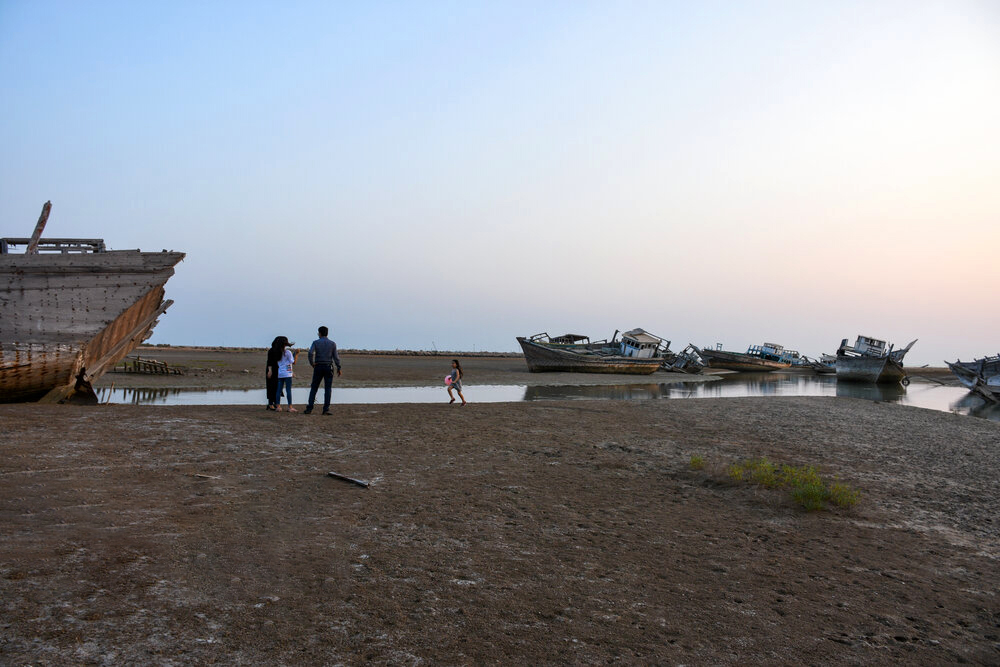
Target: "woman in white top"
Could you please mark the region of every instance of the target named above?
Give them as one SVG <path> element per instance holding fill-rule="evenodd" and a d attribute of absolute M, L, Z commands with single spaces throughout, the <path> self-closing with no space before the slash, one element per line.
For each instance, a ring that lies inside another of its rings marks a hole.
<path fill-rule="evenodd" d="M 283 392 L 287 395 L 288 412 L 297 412 L 292 403 L 292 387 L 293 367 L 297 360 L 297 357 L 300 351 L 293 351 L 291 347 L 292 343 L 289 343 L 289 347 L 285 348 L 283 355 L 278 365 L 278 382 L 276 402 L 276 407 L 277 411 L 281 411 L 280 403 Z"/>

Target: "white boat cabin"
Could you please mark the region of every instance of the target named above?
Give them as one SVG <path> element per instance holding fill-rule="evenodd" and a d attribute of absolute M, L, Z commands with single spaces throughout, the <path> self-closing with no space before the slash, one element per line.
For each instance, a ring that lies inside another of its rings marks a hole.
<path fill-rule="evenodd" d="M 887 354 L 886 341 L 880 340 L 865 336 L 858 335 L 853 347 L 848 346 L 848 339 L 842 339 L 838 353 L 854 353 L 865 356 L 883 357 Z"/>
<path fill-rule="evenodd" d="M 621 345 L 621 354 L 626 357 L 643 358 L 648 358 L 655 357 L 663 340 L 648 333 L 641 329 L 636 329 L 622 334 Z"/>

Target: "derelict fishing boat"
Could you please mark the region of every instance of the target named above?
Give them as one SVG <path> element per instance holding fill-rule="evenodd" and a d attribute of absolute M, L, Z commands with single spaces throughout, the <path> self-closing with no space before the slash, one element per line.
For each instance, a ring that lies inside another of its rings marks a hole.
<path fill-rule="evenodd" d="M 836 355 L 836 375 L 838 380 L 881 383 L 902 382 L 906 384 L 903 358 L 917 340 L 912 341 L 904 348 L 893 350 L 893 346 L 886 347 L 885 341 L 858 335 L 854 346 L 848 346 L 848 339 L 843 339 Z"/>
<path fill-rule="evenodd" d="M 679 353 L 671 355 L 664 359 L 662 366 L 663 370 L 671 372 L 677 372 L 691 374 L 699 374 L 706 367 L 706 363 L 702 359 L 698 353 L 696 346 L 690 344 Z"/>
<path fill-rule="evenodd" d="M 617 330 L 611 341 L 604 340 L 591 342 L 588 336 L 571 334 L 555 337 L 542 333 L 527 337 L 517 337 L 530 372 L 571 372 L 637 374 L 650 374 L 656 371 L 669 355 L 669 342 L 638 328 L 624 333 L 618 341 Z"/>
<path fill-rule="evenodd" d="M 816 373 L 822 375 L 832 375 L 836 373 L 836 356 L 824 353 L 817 359 L 803 357 L 807 362 L 805 367 L 811 369 Z"/>
<path fill-rule="evenodd" d="M 961 383 L 972 391 L 992 400 L 1000 400 L 1000 354 L 967 362 L 957 361 L 953 363 L 945 361 L 947 366 Z"/>
<path fill-rule="evenodd" d="M 31 401 L 60 402 L 70 399 L 96 403 L 92 383 L 148 337 L 159 318 L 173 302 L 164 299 L 164 286 L 185 254 L 178 252 L 141 252 L 137 250 L 108 251 L 102 239 L 41 239 L 50 206 L 47 202 L 31 239 L 0 238 L 0 403 Z M 10 252 L 18 246 L 27 246 L 23 253 Z"/>
<path fill-rule="evenodd" d="M 792 364 L 791 359 L 781 345 L 770 343 L 765 343 L 761 345 L 753 345 L 744 353 L 721 350 L 721 343 L 714 348 L 694 348 L 709 367 L 714 368 L 747 372 L 769 372 L 789 368 Z"/>

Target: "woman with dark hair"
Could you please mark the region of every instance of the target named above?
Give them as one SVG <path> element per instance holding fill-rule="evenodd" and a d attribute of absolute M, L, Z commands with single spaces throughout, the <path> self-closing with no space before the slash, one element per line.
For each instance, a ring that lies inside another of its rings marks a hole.
<path fill-rule="evenodd" d="M 450 373 L 446 378 L 447 389 L 450 399 L 449 403 L 454 403 L 456 399 L 452 393 L 453 389 L 457 391 L 459 397 L 462 401 L 462 406 L 468 404 L 462 393 L 462 382 L 463 372 L 460 364 L 457 359 L 452 359 L 452 369 Z"/>
<path fill-rule="evenodd" d="M 277 391 L 278 385 L 279 365 L 284 353 L 285 349 L 289 344 L 287 337 L 281 336 L 277 336 L 273 341 L 270 348 L 267 353 L 266 374 L 267 410 L 277 410 Z"/>

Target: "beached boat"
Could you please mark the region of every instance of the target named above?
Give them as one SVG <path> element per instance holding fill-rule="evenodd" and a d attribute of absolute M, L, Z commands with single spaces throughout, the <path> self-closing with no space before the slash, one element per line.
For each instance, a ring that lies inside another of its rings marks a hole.
<path fill-rule="evenodd" d="M 697 352 L 710 368 L 714 368 L 747 372 L 768 372 L 790 368 L 792 364 L 791 359 L 781 345 L 766 342 L 762 345 L 751 345 L 744 354 L 721 349 L 721 344 L 717 344 L 715 348 L 695 348 Z"/>
<path fill-rule="evenodd" d="M 48 203 L 31 239 L 0 238 L 0 402 L 36 401 L 59 402 L 70 399 L 96 402 L 91 383 L 148 338 L 159 317 L 173 302 L 164 299 L 164 284 L 174 272 L 174 266 L 185 257 L 181 252 L 141 252 L 137 250 L 109 251 L 101 239 L 41 239 L 41 233 L 48 211 Z M 19 246 L 27 247 L 23 253 L 11 252 Z"/>
<path fill-rule="evenodd" d="M 635 329 L 622 334 L 619 341 L 617 330 L 610 340 L 591 341 L 587 336 L 575 334 L 551 337 L 545 332 L 528 337 L 516 337 L 524 353 L 529 372 L 574 372 L 597 373 L 650 374 L 658 370 L 669 356 L 669 342 L 640 329 Z"/>
<path fill-rule="evenodd" d="M 678 372 L 690 374 L 699 374 L 707 365 L 698 354 L 696 346 L 689 344 L 683 351 L 673 355 L 667 355 L 662 364 L 663 370 L 671 372 Z"/>
<path fill-rule="evenodd" d="M 957 361 L 953 362 L 944 362 L 961 383 L 972 391 L 992 401 L 1000 400 L 1000 354 L 967 362 Z"/>
<path fill-rule="evenodd" d="M 854 346 L 848 346 L 848 339 L 843 339 L 836 355 L 836 375 L 838 380 L 881 383 L 907 383 L 903 366 L 903 358 L 917 340 L 912 341 L 904 348 L 894 350 L 892 345 L 887 347 L 886 341 L 858 335 Z"/>
<path fill-rule="evenodd" d="M 836 373 L 836 356 L 824 353 L 818 359 L 814 359 L 804 356 L 801 358 L 807 363 L 802 367 L 808 368 L 821 375 L 831 375 Z"/>

